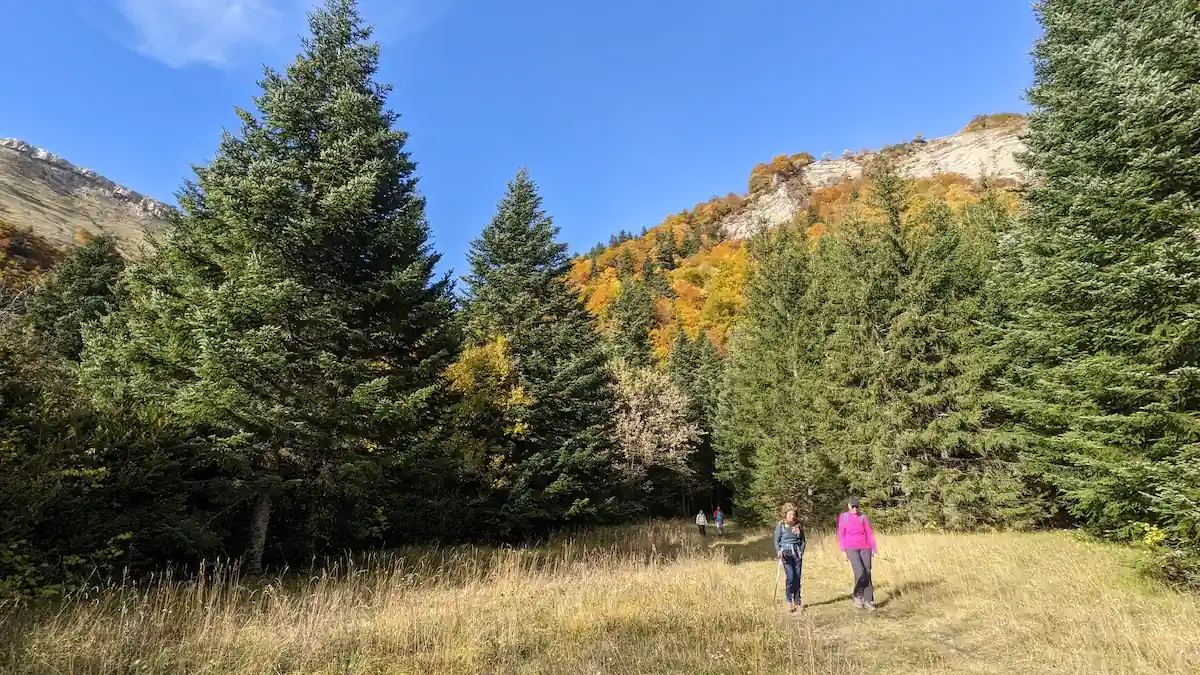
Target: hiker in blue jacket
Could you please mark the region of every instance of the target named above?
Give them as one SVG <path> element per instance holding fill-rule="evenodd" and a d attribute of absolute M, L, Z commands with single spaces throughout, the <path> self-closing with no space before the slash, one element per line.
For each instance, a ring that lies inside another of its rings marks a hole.
<path fill-rule="evenodd" d="M 789 613 L 804 610 L 801 600 L 801 576 L 803 555 L 806 547 L 806 540 L 803 528 L 798 521 L 796 506 L 789 502 L 781 506 L 781 519 L 775 528 L 774 541 L 777 558 L 784 568 L 786 576 L 786 595 Z"/>

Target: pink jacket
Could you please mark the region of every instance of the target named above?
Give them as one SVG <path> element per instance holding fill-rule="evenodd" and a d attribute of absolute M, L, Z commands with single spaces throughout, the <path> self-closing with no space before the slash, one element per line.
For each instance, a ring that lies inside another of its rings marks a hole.
<path fill-rule="evenodd" d="M 843 552 L 849 549 L 870 549 L 872 554 L 876 554 L 876 543 L 871 525 L 865 515 L 856 516 L 849 512 L 844 512 L 839 516 L 838 527 L 838 538 L 840 547 Z"/>

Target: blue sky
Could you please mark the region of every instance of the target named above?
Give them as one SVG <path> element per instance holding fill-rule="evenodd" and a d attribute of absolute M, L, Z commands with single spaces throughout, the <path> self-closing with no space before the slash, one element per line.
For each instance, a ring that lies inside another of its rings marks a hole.
<path fill-rule="evenodd" d="M 1022 1 L 862 0 L 744 3 L 709 0 L 364 0 L 359 4 L 384 45 L 380 77 L 396 86 L 391 102 L 409 136 L 443 267 L 464 273 L 467 244 L 488 221 L 508 179 L 524 164 L 541 187 L 546 206 L 574 251 L 584 250 L 620 229 L 637 230 L 714 195 L 743 191 L 752 165 L 784 152 L 833 153 L 955 132 L 977 113 L 1026 110 L 1022 95 L 1031 82 L 1029 51 L 1038 32 L 1030 4 Z M 0 43 L 0 76 L 5 92 L 0 108 L 0 135 L 24 139 L 152 197 L 169 202 L 192 164 L 208 161 L 223 127 L 234 128 L 233 105 L 248 105 L 263 63 L 282 67 L 296 51 L 311 0 L 13 0 L 0 9 L 0 23 L 9 27 Z"/>

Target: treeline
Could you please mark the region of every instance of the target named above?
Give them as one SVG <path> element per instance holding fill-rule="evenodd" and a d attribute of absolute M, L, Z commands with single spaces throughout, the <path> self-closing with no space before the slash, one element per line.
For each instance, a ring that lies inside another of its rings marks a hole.
<path fill-rule="evenodd" d="M 62 261 L 37 262 L 9 237 L 0 300 L 0 594 L 56 593 L 100 575 L 232 556 L 253 572 L 342 552 L 415 543 L 520 541 L 558 528 L 689 512 L 733 497 L 739 519 L 769 519 L 785 499 L 801 504 L 806 518 L 823 518 L 858 493 L 882 524 L 962 530 L 1074 524 L 1155 550 L 1155 569 L 1180 584 L 1200 581 L 1200 369 L 1197 188 L 1199 60 L 1194 39 L 1200 17 L 1176 1 L 1152 0 L 1153 11 L 1078 0 L 1049 0 L 1038 8 L 1046 33 L 1037 46 L 1026 162 L 1032 175 L 1017 212 L 1008 186 L 901 180 L 884 153 L 861 182 L 832 187 L 792 224 L 741 242 L 722 240 L 719 200 L 672 225 L 572 261 L 527 172 L 517 173 L 472 248 L 462 286 L 438 275 L 413 162 L 375 74 L 379 53 L 351 0 L 326 0 L 302 52 L 283 73 L 268 72 L 240 127 L 182 189 L 172 228 L 141 259 L 124 261 L 107 237 L 85 242 Z"/>
<path fill-rule="evenodd" d="M 750 242 L 753 265 L 744 315 L 732 338 L 717 426 L 721 478 L 741 494 L 743 506 L 768 519 L 783 501 L 792 500 L 816 518 L 834 514 L 846 494 L 857 494 L 877 510 L 881 521 L 960 529 L 1033 525 L 1042 512 L 1034 485 L 1022 474 L 1014 446 L 985 441 L 983 429 L 990 402 L 986 393 L 996 374 L 994 333 L 1004 300 L 995 277 L 998 237 L 1012 229 L 1012 219 L 996 192 L 955 211 L 941 201 L 912 202 L 907 185 L 883 159 L 871 168 L 871 180 L 842 220 L 815 238 L 806 227 L 790 227 L 759 235 Z"/>
<path fill-rule="evenodd" d="M 1188 3 L 1159 0 L 1137 6 L 1081 0 L 1046 0 L 1037 7 L 1045 33 L 1036 46 L 1026 164 L 1031 173 L 1018 217 L 1010 218 L 996 195 L 957 211 L 933 202 L 915 208 L 894 171 L 879 163 L 857 206 L 815 241 L 801 228 L 789 228 L 756 238 L 745 313 L 733 333 L 716 429 L 720 476 L 736 487 L 744 506 L 766 519 L 783 499 L 794 500 L 815 516 L 826 516 L 846 494 L 861 494 L 883 522 L 907 526 L 964 529 L 1074 523 L 1105 537 L 1142 543 L 1155 553 L 1153 568 L 1175 582 L 1200 585 L 1200 303 L 1200 217 L 1195 207 L 1200 193 L 1200 128 L 1195 113 L 1200 94 L 1200 14 Z"/>

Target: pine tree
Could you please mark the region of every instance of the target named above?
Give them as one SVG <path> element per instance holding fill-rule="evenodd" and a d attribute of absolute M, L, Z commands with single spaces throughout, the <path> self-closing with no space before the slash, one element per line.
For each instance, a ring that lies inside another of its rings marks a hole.
<path fill-rule="evenodd" d="M 1175 551 L 1173 575 L 1200 583 L 1200 564 L 1184 562 L 1200 560 L 1200 488 L 1195 467 L 1200 465 L 1200 378 L 1196 377 L 1200 348 L 1200 278 L 1199 217 L 1194 206 L 1200 195 L 1200 169 L 1195 150 L 1200 144 L 1200 60 L 1196 45 L 1200 22 L 1194 3 L 1178 0 L 1118 3 L 1095 0 L 1043 0 L 1036 9 L 1045 32 L 1035 47 L 1035 72 L 1026 163 L 1033 174 L 1017 236 L 1006 252 L 1010 274 L 1004 285 L 1019 292 L 1020 307 L 1008 328 L 1006 345 L 1015 362 L 1009 377 L 1008 411 L 1031 447 L 1031 462 L 1057 490 L 1068 511 L 1093 531 L 1118 537 L 1142 537 L 1148 530 Z"/>
<path fill-rule="evenodd" d="M 641 268 L 641 278 L 653 296 L 658 297 L 674 297 L 674 292 L 670 282 L 651 256 L 648 253 L 643 260 Z"/>
<path fill-rule="evenodd" d="M 681 324 L 677 324 L 677 333 L 666 363 L 666 371 L 691 401 L 692 419 L 698 423 L 706 434 L 711 434 L 716 416 L 723 369 L 723 362 L 717 349 L 706 333 L 702 331 L 695 339 L 689 338 Z"/>
<path fill-rule="evenodd" d="M 616 257 L 615 266 L 619 279 L 624 279 L 633 276 L 636 272 L 636 261 L 630 249 L 625 247 Z"/>
<path fill-rule="evenodd" d="M 810 282 L 814 295 L 807 310 L 824 324 L 820 341 L 819 391 L 810 400 L 814 412 L 807 422 L 811 436 L 838 470 L 839 480 L 870 504 L 879 507 L 898 506 L 899 488 L 897 477 L 902 464 L 897 446 L 899 429 L 881 410 L 895 393 L 889 386 L 886 356 L 892 347 L 888 331 L 904 308 L 899 287 L 911 267 L 901 222 L 907 188 L 889 164 L 879 161 L 868 169 L 871 182 L 870 201 L 848 209 L 833 236 L 822 237 Z"/>
<path fill-rule="evenodd" d="M 695 367 L 690 394 L 694 401 L 697 416 L 705 432 L 711 431 L 716 413 L 716 406 L 719 394 L 722 372 L 722 358 L 707 332 L 701 330 L 694 342 L 692 348 L 695 360 Z"/>
<path fill-rule="evenodd" d="M 521 416 L 526 429 L 495 459 L 496 481 L 503 488 L 501 514 L 507 527 L 541 529 L 566 523 L 592 520 L 606 514 L 613 489 L 617 483 L 612 429 L 614 396 L 612 379 L 595 321 L 566 282 L 570 264 L 551 219 L 542 211 L 535 185 L 523 169 L 510 184 L 494 218 L 471 246 L 468 282 L 468 331 L 472 344 L 481 344 L 503 335 L 513 356 L 518 385 L 530 401 Z"/>
<path fill-rule="evenodd" d="M 650 337 L 650 332 L 656 324 L 652 293 L 646 281 L 633 276 L 627 276 L 621 279 L 621 287 L 610 309 L 613 322 L 612 340 L 615 354 L 632 366 L 645 366 L 650 364 L 653 359 Z"/>
<path fill-rule="evenodd" d="M 692 341 L 687 334 L 681 321 L 677 320 L 676 327 L 676 333 L 667 359 L 666 366 L 668 372 L 677 385 L 689 396 L 692 390 L 692 383 L 695 376 L 696 362 Z"/>
<path fill-rule="evenodd" d="M 1004 214 L 986 212 L 1000 206 L 993 202 L 972 207 L 965 222 L 958 222 L 945 202 L 932 202 L 916 213 L 904 240 L 911 269 L 898 285 L 900 311 L 887 327 L 877 391 L 884 392 L 878 412 L 887 420 L 888 438 L 895 438 L 896 492 L 893 496 L 894 521 L 902 518 L 915 525 L 968 529 L 993 526 L 1022 527 L 1034 524 L 1042 514 L 1041 505 L 1030 495 L 1026 478 L 1014 469 L 1016 457 L 1011 448 L 988 443 L 982 434 L 987 379 L 986 362 L 993 349 L 981 328 L 987 319 L 989 283 L 993 275 L 996 232 L 979 225 L 1004 218 Z"/>
<path fill-rule="evenodd" d="M 105 235 L 91 239 L 71 252 L 69 257 L 55 267 L 52 275 L 28 303 L 28 316 L 32 325 L 55 352 L 70 359 L 77 359 L 83 347 L 82 330 L 84 325 L 97 320 L 111 311 L 115 303 L 118 280 L 124 268 L 124 261 L 110 236 Z"/>
<path fill-rule="evenodd" d="M 758 234 L 750 242 L 754 264 L 747 284 L 744 316 L 731 337 L 715 422 L 716 476 L 738 495 L 738 506 L 754 518 L 769 519 L 783 501 L 794 500 L 809 518 L 820 513 L 845 493 L 821 448 L 815 444 L 811 406 L 819 374 L 824 326 L 819 308 L 813 304 L 811 259 L 804 233 L 784 227 L 776 232 Z"/>
<path fill-rule="evenodd" d="M 888 164 L 870 167 L 871 188 L 864 203 L 849 210 L 844 219 L 813 248 L 796 227 L 761 233 L 750 242 L 756 264 L 748 287 L 746 316 L 733 337 L 718 426 L 721 474 L 738 485 L 742 504 L 765 518 L 784 500 L 794 501 L 813 516 L 825 515 L 848 490 L 866 496 L 888 521 L 966 529 L 984 526 L 1031 524 L 1040 513 L 1023 477 L 1014 473 L 1012 448 L 988 440 L 982 431 L 989 379 L 995 368 L 982 326 L 993 311 L 987 290 L 992 276 L 995 237 L 1003 227 L 994 198 L 968 210 L 963 223 L 940 201 L 913 211 L 907 197 L 908 186 Z"/>
<path fill-rule="evenodd" d="M 655 230 L 655 235 L 654 239 L 655 247 L 655 258 L 663 270 L 672 270 L 675 266 L 675 258 L 677 251 L 677 245 L 674 231 L 672 227 L 665 225 Z"/>
<path fill-rule="evenodd" d="M 818 253 L 827 278 L 812 282 L 821 296 L 822 315 L 831 327 L 821 355 L 821 388 L 814 400 L 813 435 L 850 489 L 886 510 L 880 517 L 895 522 L 966 529 L 984 526 L 1021 526 L 1033 523 L 1041 514 L 1024 478 L 1014 473 L 1012 451 L 986 440 L 982 432 L 990 347 L 980 329 L 987 315 L 987 291 L 993 272 L 995 230 L 958 222 L 946 204 L 932 201 L 922 209 L 910 210 L 906 185 L 892 166 L 882 163 L 871 167 L 867 209 L 853 208 Z M 969 212 L 984 221 L 983 205 Z"/>
<path fill-rule="evenodd" d="M 704 435 L 698 441 L 692 460 L 693 489 L 701 493 L 706 493 L 714 500 L 720 499 L 724 491 L 716 478 L 717 466 L 713 437 L 724 364 L 718 351 L 706 332 L 701 331 L 693 343 L 691 351 L 694 355 L 694 371 L 690 383 L 691 387 L 687 394 L 691 402 L 691 417 Z"/>
<path fill-rule="evenodd" d="M 356 466 L 412 448 L 431 425 L 428 407 L 454 348 L 449 281 L 432 279 L 438 256 L 429 249 L 423 199 L 417 193 L 414 166 L 404 148 L 406 134 L 393 127 L 398 116 L 386 109 L 387 87 L 374 81 L 379 53 L 352 0 L 331 0 L 310 15 L 311 36 L 285 73 L 267 70 L 255 103 L 260 114 L 238 109 L 242 133 L 224 135 L 215 157 L 178 196 L 184 212 L 156 257 L 129 270 L 129 300 L 85 341 L 83 375 L 101 402 L 134 398 L 147 416 L 164 414 L 211 438 L 210 461 L 234 496 L 250 502 L 248 567 L 259 571 L 274 503 L 293 490 L 332 488 L 340 475 L 352 475 Z"/>

